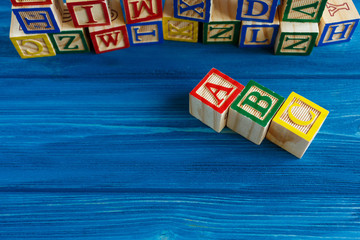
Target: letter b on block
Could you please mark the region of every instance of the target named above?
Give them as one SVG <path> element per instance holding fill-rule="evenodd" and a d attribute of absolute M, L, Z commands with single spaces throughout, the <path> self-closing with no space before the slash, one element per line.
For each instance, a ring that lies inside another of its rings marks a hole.
<path fill-rule="evenodd" d="M 270 23 L 274 21 L 277 6 L 278 2 L 278 0 L 241 0 L 238 2 L 238 6 L 237 19 L 240 20 L 245 20 L 261 22 L 268 22 Z"/>

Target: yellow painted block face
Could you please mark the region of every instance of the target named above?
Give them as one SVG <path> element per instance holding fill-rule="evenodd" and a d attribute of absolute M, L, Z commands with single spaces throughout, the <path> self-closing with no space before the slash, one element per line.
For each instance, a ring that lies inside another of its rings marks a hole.
<path fill-rule="evenodd" d="M 52 45 L 47 35 L 45 34 L 37 34 L 39 35 L 34 35 L 23 37 L 17 37 L 11 38 L 11 40 L 15 47 L 22 59 L 23 58 L 33 58 L 42 57 L 55 56 L 56 54 Z"/>
<path fill-rule="evenodd" d="M 167 40 L 180 41 L 189 42 L 197 42 L 198 40 L 198 22 L 192 21 L 173 18 L 165 18 L 163 19 L 163 23 L 164 39 Z"/>
<path fill-rule="evenodd" d="M 294 92 L 292 92 L 286 101 L 276 115 L 273 120 L 275 122 L 304 139 L 311 142 L 322 125 L 326 118 L 329 112 L 323 108 L 303 97 L 299 95 Z"/>

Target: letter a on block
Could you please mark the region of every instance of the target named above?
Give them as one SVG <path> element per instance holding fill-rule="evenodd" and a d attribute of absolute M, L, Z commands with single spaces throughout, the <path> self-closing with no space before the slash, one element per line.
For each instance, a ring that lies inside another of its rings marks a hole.
<path fill-rule="evenodd" d="M 123 0 L 123 3 L 125 11 L 126 22 L 127 24 L 131 24 L 138 23 L 146 21 L 153 20 L 160 18 L 162 18 L 162 0 Z"/>
<path fill-rule="evenodd" d="M 268 132 L 266 138 L 289 152 L 299 158 L 301 158 L 304 154 L 324 122 L 329 112 L 321 107 L 301 96 L 293 92 L 291 94 L 275 116 L 271 124 Z"/>
<path fill-rule="evenodd" d="M 205 77 L 190 93 L 190 114 L 192 115 L 216 131 L 219 132 L 225 127 L 227 118 L 228 110 L 232 103 L 244 88 L 244 86 L 232 79 L 226 75 L 215 69 L 212 69 Z"/>

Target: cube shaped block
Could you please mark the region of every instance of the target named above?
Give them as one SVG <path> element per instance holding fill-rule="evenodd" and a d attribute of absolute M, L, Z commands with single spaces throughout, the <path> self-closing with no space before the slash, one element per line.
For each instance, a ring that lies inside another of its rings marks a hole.
<path fill-rule="evenodd" d="M 131 46 L 141 45 L 145 45 L 158 43 L 162 43 L 163 41 L 163 32 L 162 19 L 158 19 L 157 21 L 152 21 L 144 22 L 140 23 L 130 24 L 127 25 L 127 29 L 129 37 L 129 41 Z"/>
<path fill-rule="evenodd" d="M 274 20 L 278 3 L 278 0 L 239 0 L 238 4 L 237 15 L 237 19 L 240 20 L 252 21 L 261 22 L 265 22 L 272 23 Z"/>
<path fill-rule="evenodd" d="M 146 21 L 155 20 L 161 18 L 162 18 L 162 12 L 163 14 L 162 7 L 162 0 L 122 0 L 124 8 L 126 21 L 127 24 L 131 24 L 138 23 Z"/>
<path fill-rule="evenodd" d="M 11 0 L 12 5 L 17 7 L 28 6 L 32 6 L 47 5 L 52 4 L 52 0 Z"/>
<path fill-rule="evenodd" d="M 177 18 L 201 22 L 209 22 L 210 20 L 211 13 L 212 9 L 212 0 L 171 0 L 173 1 L 174 11 L 174 17 Z"/>
<path fill-rule="evenodd" d="M 283 0 L 280 9 L 280 21 L 297 22 L 314 22 L 318 23 L 319 22 L 324 11 L 325 5 L 328 0 Z"/>

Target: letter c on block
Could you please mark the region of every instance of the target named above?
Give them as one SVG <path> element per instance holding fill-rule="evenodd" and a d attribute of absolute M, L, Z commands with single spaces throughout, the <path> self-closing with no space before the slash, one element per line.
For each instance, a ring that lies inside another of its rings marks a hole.
<path fill-rule="evenodd" d="M 302 106 L 298 103 L 295 102 L 289 107 L 288 112 L 289 118 L 295 123 L 302 126 L 306 126 L 312 124 L 314 122 L 316 115 L 313 111 L 310 110 L 311 118 L 309 121 L 303 121 L 295 117 L 292 113 L 292 109 L 295 107 L 300 107 Z"/>
<path fill-rule="evenodd" d="M 27 48 L 25 51 L 27 54 L 32 55 L 40 54 L 43 50 L 43 47 L 41 43 L 37 41 L 29 39 L 25 40 L 24 39 L 21 43 L 22 47 L 23 46 L 27 43 L 31 43 L 37 46 L 38 50 L 35 52 L 29 51 Z"/>

